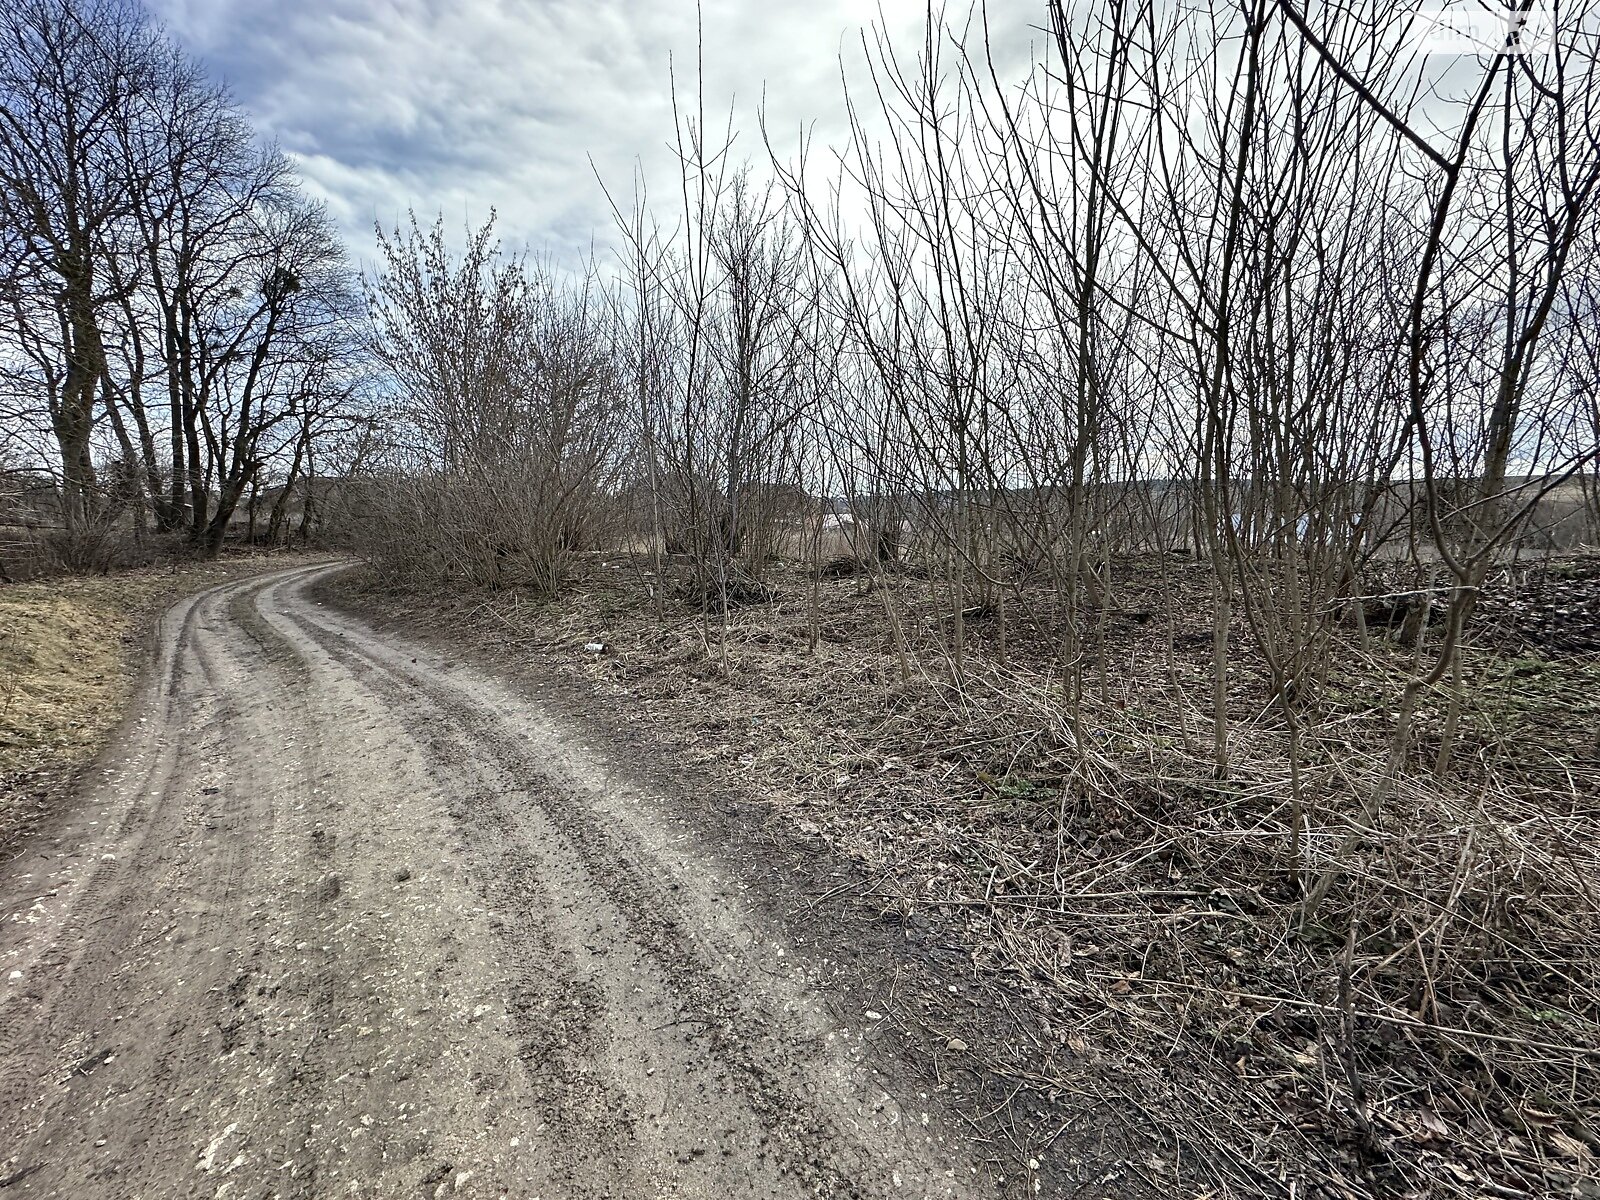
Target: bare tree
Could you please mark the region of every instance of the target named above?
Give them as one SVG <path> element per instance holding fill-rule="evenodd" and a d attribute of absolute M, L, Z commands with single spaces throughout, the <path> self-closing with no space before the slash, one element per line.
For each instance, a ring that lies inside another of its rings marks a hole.
<path fill-rule="evenodd" d="M 412 523 L 373 545 L 387 563 L 431 561 L 433 572 L 491 586 L 527 581 L 545 592 L 558 588 L 569 552 L 591 545 L 601 497 L 613 487 L 627 451 L 618 436 L 625 394 L 608 304 L 591 273 L 570 287 L 558 282 L 553 271 L 501 253 L 490 222 L 470 234 L 460 255 L 451 253 L 441 220 L 424 232 L 413 219 L 408 232 L 378 233 L 384 267 L 366 286 L 375 353 L 394 378 L 404 433 L 400 463 L 408 473 L 405 494 Z"/>
<path fill-rule="evenodd" d="M 150 75 L 153 61 L 152 36 L 139 9 L 125 0 L 21 0 L 0 14 L 0 221 L 5 259 L 0 272 L 18 337 L 40 363 L 47 382 L 50 423 L 59 455 L 69 560 L 81 557 L 73 542 L 86 535 L 100 515 L 91 435 L 105 366 L 104 324 L 112 302 L 108 263 L 130 202 L 115 130 Z"/>

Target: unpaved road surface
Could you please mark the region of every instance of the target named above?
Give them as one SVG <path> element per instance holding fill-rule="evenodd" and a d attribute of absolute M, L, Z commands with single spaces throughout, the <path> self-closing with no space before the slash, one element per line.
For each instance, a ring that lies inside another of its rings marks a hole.
<path fill-rule="evenodd" d="M 53 826 L 0 857 L 0 1198 L 508 1196 L 546 1200 L 669 1197 L 969 1197 L 995 1194 L 954 1123 L 917 1083 L 880 1087 L 872 1013 L 850 1022 L 829 1014 L 806 956 L 785 945 L 753 889 L 720 864 L 715 847 L 568 722 L 470 667 L 314 603 L 305 592 L 326 566 L 231 583 L 180 603 L 163 619 L 158 657 L 134 715 L 80 798 Z"/>

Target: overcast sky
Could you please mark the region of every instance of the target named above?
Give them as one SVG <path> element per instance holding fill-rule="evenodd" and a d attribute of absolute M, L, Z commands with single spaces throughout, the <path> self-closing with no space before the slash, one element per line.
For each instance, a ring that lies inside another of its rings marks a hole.
<path fill-rule="evenodd" d="M 452 223 L 481 222 L 495 207 L 505 239 L 574 261 L 595 237 L 604 247 L 611 221 L 589 159 L 621 193 L 631 193 L 632 163 L 642 160 L 655 195 L 676 182 L 667 144 L 672 132 L 669 56 L 679 73 L 680 89 L 692 88 L 697 24 L 692 0 L 148 0 L 173 34 L 229 83 L 263 132 L 294 156 L 308 185 L 329 204 L 358 258 L 370 255 L 372 223 L 391 225 L 411 206 L 423 217 L 442 211 Z M 815 121 L 819 140 L 834 138 L 844 127 L 838 60 L 860 61 L 860 28 L 878 17 L 878 5 L 847 0 L 707 0 L 704 10 L 707 105 L 723 112 L 736 97 L 748 153 L 762 154 L 754 113 L 764 94 L 774 139 L 791 146 L 802 124 Z M 924 6 L 919 0 L 883 0 L 884 21 L 913 58 L 920 43 Z M 994 7 L 1012 10 L 1003 38 L 1017 51 L 1029 44 L 1044 4 L 1001 2 Z"/>

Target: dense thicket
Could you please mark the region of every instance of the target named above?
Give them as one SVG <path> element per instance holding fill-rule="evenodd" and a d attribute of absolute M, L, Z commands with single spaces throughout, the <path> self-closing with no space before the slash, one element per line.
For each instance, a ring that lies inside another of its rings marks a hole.
<path fill-rule="evenodd" d="M 548 267 L 503 255 L 489 224 L 469 235 L 463 252 L 451 253 L 441 220 L 424 232 L 413 217 L 407 230 L 378 231 L 381 267 L 367 285 L 373 354 L 394 386 L 380 495 L 361 531 L 361 547 L 393 577 L 460 580 L 484 586 L 528 585 L 549 593 L 562 583 L 562 566 L 570 552 L 600 546 L 627 459 L 620 416 L 621 394 L 613 315 L 593 276 L 561 281 Z"/>
<path fill-rule="evenodd" d="M 1586 12 L 1563 11 L 1555 45 L 1431 54 L 1404 13 L 1300 9 L 1284 0 L 1048 6 L 1051 53 L 1018 79 L 992 63 L 983 27 L 930 23 L 920 47 L 864 39 L 865 78 L 848 83 L 852 134 L 817 169 L 811 147 L 742 168 L 699 104 L 679 108 L 676 178 L 665 206 L 614 200 L 621 255 L 605 286 L 505 259 L 484 233 L 454 257 L 438 231 L 389 239 L 371 303 L 409 433 L 446 475 L 544 458 L 537 472 L 570 471 L 630 522 L 639 547 L 682 554 L 693 597 L 711 609 L 758 595 L 763 563 L 779 543 L 845 508 L 866 559 L 890 564 L 914 543 L 951 590 L 950 663 L 959 677 L 965 648 L 961 615 L 1047 578 L 1060 610 L 1063 660 L 1076 662 L 1115 589 L 1111 561 L 1121 551 L 1180 549 L 1208 560 L 1215 585 L 1218 678 L 1236 605 L 1286 697 L 1309 694 L 1331 624 L 1375 566 L 1406 565 L 1407 587 L 1441 605 L 1444 651 L 1418 678 L 1438 682 L 1495 556 L 1518 543 L 1570 544 L 1592 529 L 1600 328 L 1595 319 L 1600 130 L 1595 27 Z M 517 489 L 523 524 L 560 527 L 570 488 Z M 586 340 L 583 389 L 552 385 L 546 365 Z M 549 437 L 551 414 L 583 411 L 575 441 Z M 1226 728 L 1218 691 L 1216 771 L 1227 773 Z"/>
<path fill-rule="evenodd" d="M 48 529 L 51 551 L 69 567 L 96 567 L 149 531 L 213 554 L 237 511 L 267 484 L 291 485 L 315 471 L 318 446 L 352 426 L 359 390 L 358 296 L 330 220 L 300 189 L 282 152 L 261 142 L 231 97 L 159 30 L 134 0 L 11 0 L 0 9 L 0 411 L 11 491 L 8 519 Z M 285 507 L 261 514 L 260 533 L 283 533 Z M 49 488 L 25 469 L 48 463 Z"/>

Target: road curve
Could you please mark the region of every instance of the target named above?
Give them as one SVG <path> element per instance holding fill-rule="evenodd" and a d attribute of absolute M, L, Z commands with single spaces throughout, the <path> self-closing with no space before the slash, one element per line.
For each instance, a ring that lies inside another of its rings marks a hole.
<path fill-rule="evenodd" d="M 886 1095 L 862 1063 L 865 1031 L 831 1017 L 803 963 L 691 825 L 533 699 L 441 655 L 311 601 L 306 591 L 327 566 L 227 583 L 170 609 L 139 707 L 71 812 L 0 862 L 0 1197 L 513 1197 L 545 1200 L 836 1197 L 981 1197 L 995 1194 L 957 1132 L 924 1094 Z"/>

